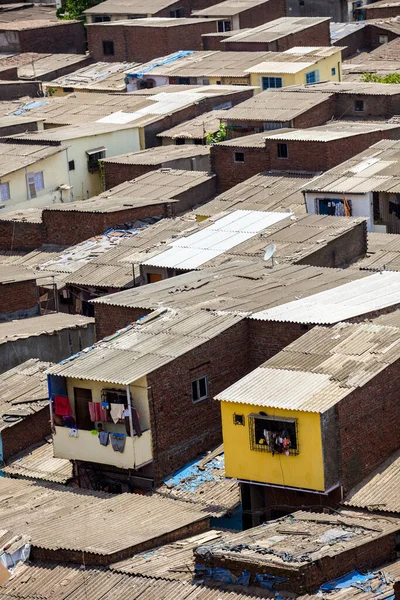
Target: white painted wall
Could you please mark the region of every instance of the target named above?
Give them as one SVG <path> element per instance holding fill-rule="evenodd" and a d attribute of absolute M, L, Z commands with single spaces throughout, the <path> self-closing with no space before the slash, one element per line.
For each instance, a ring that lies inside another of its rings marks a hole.
<path fill-rule="evenodd" d="M 349 194 L 345 194 L 346 199 L 351 201 L 352 207 L 352 216 L 357 217 L 367 217 L 367 229 L 369 232 L 374 231 L 373 210 L 373 202 L 372 193 L 362 194 Z M 337 194 L 320 192 L 318 193 L 306 193 L 306 201 L 307 213 L 312 214 L 316 214 L 315 205 L 315 200 L 320 198 L 343 199 L 343 194 Z"/>
<path fill-rule="evenodd" d="M 70 201 L 71 197 L 69 190 L 62 192 L 58 189 L 60 185 L 69 184 L 68 160 L 67 150 L 62 150 L 56 154 L 43 159 L 30 166 L 6 175 L 0 178 L 0 183 L 8 183 L 10 191 L 10 199 L 6 201 L 0 200 L 0 215 L 16 210 L 28 208 L 44 207 L 61 201 L 66 202 Z M 44 185 L 44 189 L 37 192 L 37 197 L 29 200 L 26 175 L 34 172 L 43 172 Z"/>

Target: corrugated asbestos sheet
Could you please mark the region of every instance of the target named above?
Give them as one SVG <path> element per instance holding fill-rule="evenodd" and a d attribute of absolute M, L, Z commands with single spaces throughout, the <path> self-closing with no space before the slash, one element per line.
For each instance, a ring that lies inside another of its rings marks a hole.
<path fill-rule="evenodd" d="M 44 362 L 37 359 L 31 359 L 0 375 L 0 430 L 18 423 L 25 418 L 45 408 L 48 403 L 48 395 L 46 371 L 53 363 Z"/>
<path fill-rule="evenodd" d="M 38 446 L 27 449 L 7 461 L 7 465 L 2 467 L 2 471 L 10 477 L 48 481 L 62 484 L 66 484 L 73 476 L 72 462 L 66 459 L 54 458 L 53 453 L 53 446 L 52 442 L 46 442 Z"/>
<path fill-rule="evenodd" d="M 187 503 L 154 496 L 145 496 L 127 493 L 114 496 L 108 494 L 82 491 L 66 491 L 65 487 L 7 478 L 0 478 L 0 527 L 16 533 L 29 535 L 34 547 L 53 550 L 62 549 L 109 556 L 120 551 L 132 549 L 144 543 L 156 545 L 155 540 L 161 536 L 172 534 L 177 530 L 208 518 L 208 511 Z"/>
<path fill-rule="evenodd" d="M 148 374 L 218 335 L 241 320 L 240 316 L 218 314 L 208 311 L 182 311 L 178 312 L 167 309 L 160 315 L 149 315 L 144 322 L 131 325 L 89 348 L 51 368 L 48 373 L 61 376 L 127 385 Z"/>
<path fill-rule="evenodd" d="M 365 508 L 369 510 L 396 513 L 400 513 L 400 451 L 398 451 L 385 462 L 381 464 L 379 468 L 366 478 L 357 486 L 350 491 L 345 499 L 344 504 L 352 507 Z"/>
<path fill-rule="evenodd" d="M 103 570 L 87 569 L 38 563 L 34 565 L 23 565 L 19 567 L 14 577 L 0 588 L 0 594 L 7 600 L 181 600 L 254 600 L 262 598 L 272 598 L 275 596 L 265 591 L 255 592 L 249 592 L 245 590 L 226 591 L 180 581 L 166 581 L 144 577 L 136 577 L 125 574 Z M 286 600 L 286 594 L 282 593 L 282 599 Z"/>
<path fill-rule="evenodd" d="M 208 543 L 221 539 L 228 539 L 230 535 L 221 531 L 211 530 L 210 531 L 157 548 L 152 551 L 140 553 L 128 559 L 114 564 L 110 567 L 112 571 L 134 575 L 139 575 L 143 577 L 167 580 L 176 580 L 189 582 L 192 580 L 194 572 L 194 559 L 193 550 L 199 546 Z"/>
<path fill-rule="evenodd" d="M 51 335 L 58 331 L 65 329 L 87 328 L 90 325 L 94 325 L 94 319 L 80 315 L 72 315 L 65 313 L 52 313 L 44 315 L 23 319 L 0 323 L 0 344 L 35 336 L 46 335 Z"/>
<path fill-rule="evenodd" d="M 307 324 L 332 324 L 364 314 L 370 313 L 391 306 L 400 304 L 400 273 L 387 271 L 371 275 L 362 280 L 350 282 L 336 288 L 253 314 L 252 318 L 256 320 L 300 323 Z"/>
<path fill-rule="evenodd" d="M 288 346 L 265 363 L 216 396 L 217 400 L 250 404 L 257 406 L 323 413 L 357 388 L 361 387 L 400 358 L 400 337 L 398 328 L 372 323 L 353 324 L 341 323 L 332 328 L 316 327 Z"/>
<path fill-rule="evenodd" d="M 313 267 L 301 265 L 276 265 L 272 268 L 266 268 L 264 260 L 246 260 L 246 262 L 238 260 L 216 267 L 187 273 L 152 284 L 151 288 L 144 286 L 101 297 L 93 302 L 116 306 L 155 309 L 166 307 L 177 309 L 188 308 L 202 308 L 221 311 L 225 313 L 246 314 L 287 303 L 291 301 L 340 286 L 345 283 L 369 277 L 367 273 L 353 269 L 333 269 Z M 331 217 L 336 220 L 340 217 Z"/>

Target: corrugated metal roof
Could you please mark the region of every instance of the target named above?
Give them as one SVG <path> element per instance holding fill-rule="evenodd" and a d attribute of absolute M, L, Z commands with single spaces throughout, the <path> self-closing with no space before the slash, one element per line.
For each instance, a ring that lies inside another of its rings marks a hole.
<path fill-rule="evenodd" d="M 229 111 L 225 110 L 215 110 L 203 114 L 193 119 L 186 121 L 175 126 L 170 129 L 166 129 L 156 136 L 163 139 L 164 137 L 174 139 L 182 138 L 191 139 L 204 139 L 207 134 L 216 132 L 219 129 L 221 120 Z M 176 148 L 175 153 L 179 149 L 183 152 L 191 152 L 194 154 L 198 149 L 209 152 L 209 147 L 202 147 L 197 145 L 187 144 L 185 145 L 174 145 L 162 146 L 165 152 L 169 152 L 171 148 Z"/>
<path fill-rule="evenodd" d="M 0 323 L 0 344 L 11 341 L 43 335 L 51 335 L 58 331 L 65 329 L 86 328 L 91 325 L 94 325 L 94 319 L 80 315 L 75 315 L 64 313 L 52 313 L 27 319 L 23 319 Z"/>
<path fill-rule="evenodd" d="M 72 462 L 66 459 L 54 458 L 53 453 L 53 444 L 49 441 L 35 447 L 27 448 L 22 452 L 8 460 L 6 466 L 2 466 L 2 470 L 8 477 L 48 481 L 62 484 L 66 484 L 73 476 L 73 469 Z"/>
<path fill-rule="evenodd" d="M 125 76 L 125 71 L 132 68 L 139 63 L 117 62 L 118 63 L 103 62 L 96 62 L 66 75 L 64 75 L 46 84 L 47 87 L 72 87 L 75 89 L 87 89 L 108 90 L 113 91 L 118 90 L 123 91 L 126 89 Z"/>
<path fill-rule="evenodd" d="M 321 324 L 331 324 L 382 309 L 393 305 L 400 304 L 400 273 L 386 271 L 378 274 L 370 275 L 362 280 L 346 283 L 334 289 L 321 292 L 317 294 L 253 314 L 252 319 L 265 321 L 269 320 L 274 321 Z"/>
<path fill-rule="evenodd" d="M 370 323 L 354 324 L 341 323 L 332 328 L 315 327 L 255 370 L 216 396 L 218 400 L 248 404 L 257 406 L 314 412 L 325 412 L 357 388 L 361 387 L 400 358 L 400 345 L 399 328 L 390 326 L 380 325 Z"/>
<path fill-rule="evenodd" d="M 196 268 L 225 252 L 254 237 L 257 233 L 290 216 L 290 213 L 275 213 L 252 211 L 236 210 L 216 221 L 211 225 L 187 237 L 181 238 L 171 243 L 169 249 L 162 253 L 143 262 L 144 265 L 175 268 L 185 270 Z"/>
<path fill-rule="evenodd" d="M 199 346 L 240 321 L 242 317 L 231 315 L 221 315 L 208 311 L 180 311 L 165 310 L 160 316 L 150 315 L 148 321 L 128 326 L 110 340 L 106 339 L 62 362 L 49 370 L 49 373 L 57 375 L 95 381 L 102 381 L 116 384 L 127 385 L 156 370 L 196 347 Z"/>
<path fill-rule="evenodd" d="M 193 15 L 198 16 L 218 17 L 231 16 L 253 8 L 268 1 L 269 0 L 225 0 L 223 1 L 200 10 L 193 11 Z"/>
<path fill-rule="evenodd" d="M 78 551 L 110 557 L 114 554 L 122 551 L 134 553 L 134 547 L 147 542 L 149 548 L 159 545 L 161 536 L 171 535 L 173 540 L 176 531 L 208 518 L 207 510 L 187 503 L 154 496 L 148 496 L 126 493 L 115 496 L 103 493 L 67 490 L 54 484 L 47 484 L 8 478 L 0 478 L 0 526 L 16 533 L 29 535 L 33 547 L 54 550 L 60 549 Z"/>
<path fill-rule="evenodd" d="M 230 42 L 244 42 L 248 43 L 255 42 L 269 42 L 307 30 L 328 20 L 330 17 L 282 17 L 239 33 L 232 31 L 230 37 L 225 41 Z M 312 30 L 308 32 L 312 37 Z"/>
<path fill-rule="evenodd" d="M 190 144 L 176 145 L 171 144 L 164 146 L 160 146 L 136 152 L 132 152 L 110 158 L 103 159 L 103 163 L 112 163 L 123 164 L 167 166 L 167 163 L 182 158 L 189 158 L 199 156 L 208 156 L 211 148 L 203 146 Z M 159 137 L 164 135 L 169 131 L 173 131 L 178 128 L 182 127 L 191 128 L 192 123 L 203 118 L 206 120 L 209 115 L 215 113 L 215 118 L 226 111 L 213 111 L 190 121 L 186 121 L 171 130 L 164 131 L 157 136 Z"/>
<path fill-rule="evenodd" d="M 380 465 L 376 470 L 348 493 L 343 504 L 350 506 L 376 511 L 400 513 L 400 451 L 398 451 L 387 460 Z"/>
<path fill-rule="evenodd" d="M 48 401 L 48 394 L 46 370 L 53 364 L 36 359 L 31 359 L 1 374 L 0 375 L 0 430 L 20 422 L 26 417 L 30 416 L 47 407 Z"/>

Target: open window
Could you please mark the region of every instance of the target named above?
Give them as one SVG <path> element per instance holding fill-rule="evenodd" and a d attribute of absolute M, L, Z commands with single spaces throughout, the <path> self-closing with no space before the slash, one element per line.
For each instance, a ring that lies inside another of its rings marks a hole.
<path fill-rule="evenodd" d="M 299 451 L 297 424 L 297 419 L 269 416 L 265 414 L 259 413 L 249 415 L 248 418 L 251 450 L 266 452 L 274 454 L 297 455 Z"/>
<path fill-rule="evenodd" d="M 191 382 L 192 394 L 192 400 L 194 404 L 205 399 L 208 397 L 208 378 L 209 377 L 205 376 Z"/>
<path fill-rule="evenodd" d="M 43 172 L 38 172 L 34 173 L 32 172 L 28 172 L 26 178 L 27 176 L 27 181 L 28 195 L 29 199 L 37 198 L 37 192 L 44 189 L 44 179 Z"/>
<path fill-rule="evenodd" d="M 0 184 L 0 198 L 2 202 L 6 201 L 10 199 L 10 190 L 9 183 L 7 182 Z"/>
<path fill-rule="evenodd" d="M 322 215 L 335 216 L 352 216 L 352 205 L 351 201 L 346 198 L 318 198 L 315 200 L 316 204 L 316 214 Z"/>
<path fill-rule="evenodd" d="M 106 402 L 112 404 L 122 404 L 127 405 L 127 395 L 125 391 L 116 389 L 103 389 L 101 393 L 102 402 Z"/>
<path fill-rule="evenodd" d="M 99 160 L 105 158 L 106 154 L 106 147 L 100 147 L 90 150 L 86 151 L 88 158 L 88 171 L 93 174 L 99 170 Z"/>

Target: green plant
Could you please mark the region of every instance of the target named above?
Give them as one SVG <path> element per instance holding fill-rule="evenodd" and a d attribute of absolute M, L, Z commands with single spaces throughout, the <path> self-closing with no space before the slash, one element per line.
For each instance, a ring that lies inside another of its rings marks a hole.
<path fill-rule="evenodd" d="M 400 73 L 390 73 L 386 75 L 382 76 L 372 73 L 363 73 L 361 76 L 361 81 L 366 82 L 378 83 L 391 84 L 400 84 Z"/>
<path fill-rule="evenodd" d="M 227 136 L 227 128 L 225 124 L 221 122 L 219 129 L 215 132 L 211 132 L 207 134 L 206 135 L 206 141 L 207 145 L 210 145 L 215 144 L 221 142 L 225 140 Z"/>
<path fill-rule="evenodd" d="M 88 9 L 100 3 L 103 0 L 66 0 L 66 3 L 61 8 L 57 9 L 56 14 L 59 19 L 79 19 L 83 20 L 84 18 L 83 12 Z"/>

